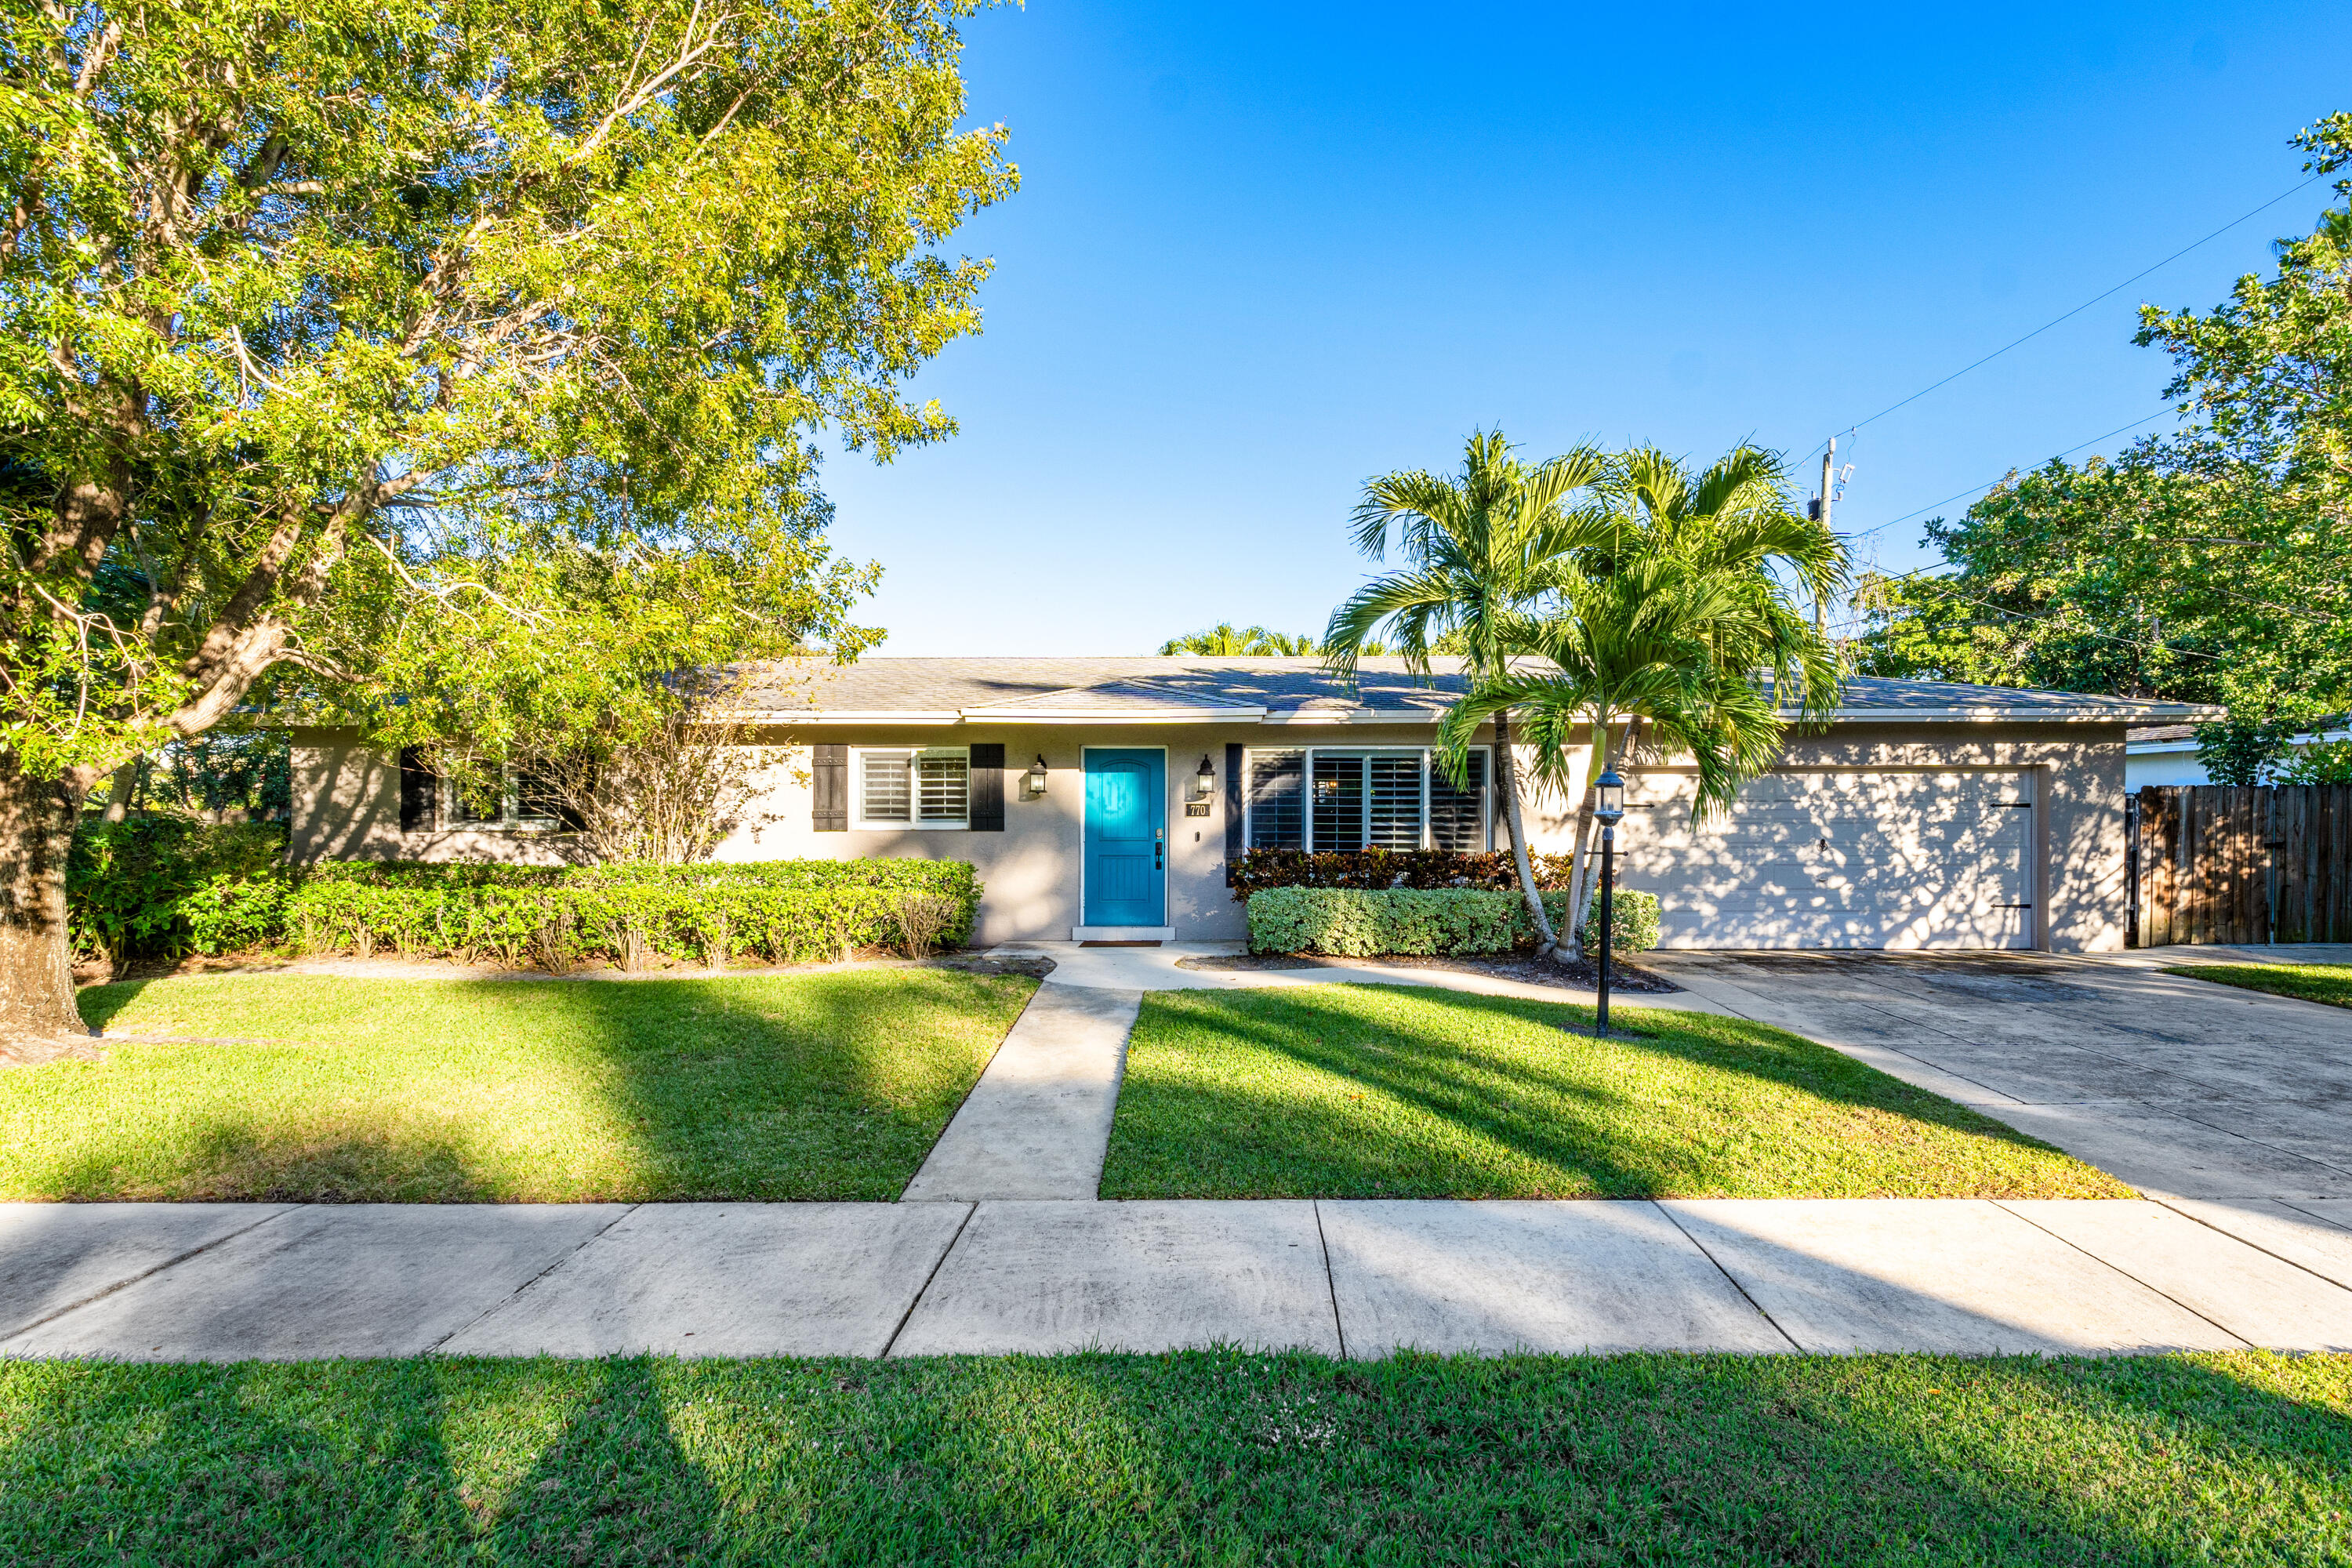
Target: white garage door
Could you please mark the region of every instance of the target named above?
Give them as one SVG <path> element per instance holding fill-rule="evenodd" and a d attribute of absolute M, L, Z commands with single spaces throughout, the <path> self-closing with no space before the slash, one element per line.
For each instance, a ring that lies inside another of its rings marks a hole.
<path fill-rule="evenodd" d="M 1730 813 L 1692 826 L 1689 812 L 1695 780 L 1688 773 L 1647 773 L 1629 782 L 1627 819 L 1620 836 L 1622 884 L 1655 892 L 1661 901 L 1664 946 L 1707 948 L 2024 948 L 2033 942 L 2031 774 L 2006 771 L 1864 772 L 1773 773 L 1745 786 Z"/>

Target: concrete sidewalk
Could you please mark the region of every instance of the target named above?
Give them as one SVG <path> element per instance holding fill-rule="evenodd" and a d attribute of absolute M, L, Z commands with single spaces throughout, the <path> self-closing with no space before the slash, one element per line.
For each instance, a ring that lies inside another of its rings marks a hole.
<path fill-rule="evenodd" d="M 1575 1202 L 1337 1201 L 576 1205 L 18 1205 L 0 1206 L 0 1355 L 182 1361 L 457 1354 L 919 1355 L 1110 1348 L 1148 1352 L 1224 1343 L 1376 1358 L 1396 1351 L 2120 1352 L 2214 1348 L 2352 1349 L 2352 1205 L 1941 1200 Z"/>

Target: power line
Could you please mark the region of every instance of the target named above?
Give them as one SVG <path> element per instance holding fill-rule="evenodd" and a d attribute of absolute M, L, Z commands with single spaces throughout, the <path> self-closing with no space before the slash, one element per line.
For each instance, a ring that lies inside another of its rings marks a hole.
<path fill-rule="evenodd" d="M 2292 196 L 2326 176 L 2318 173 L 2177 251 L 1988 354 L 1846 428 L 1854 432 L 1984 365 L 2068 320 Z"/>
<path fill-rule="evenodd" d="M 1974 486 L 1942 500 L 1869 528 L 1843 536 L 1849 539 L 1861 539 L 1935 510 L 1954 501 L 1989 490 L 2007 477 L 2007 473 L 1993 480 Z M 2036 464 L 2036 468 L 2168 416 L 2174 411 L 2167 408 L 2056 453 Z M 2021 471 L 2013 465 L 2009 473 Z"/>
<path fill-rule="evenodd" d="M 2221 656 L 2177 647 L 2163 641 L 2151 642 L 2120 637 L 2083 627 L 2065 628 L 2073 635 L 2086 637 L 2139 649 L 2151 649 L 2177 657 L 2200 658 L 2211 662 L 2218 661 Z M 2009 619 L 2047 624 L 2059 618 L 2058 613 L 2034 614 L 2017 610 L 1947 586 L 1944 590 L 1949 596 L 1989 609 Z M 1917 575 L 1928 569 L 1923 568 L 1885 581 L 1900 582 Z M 1855 626 L 1867 626 L 1869 623 L 1865 620 L 1847 623 Z"/>

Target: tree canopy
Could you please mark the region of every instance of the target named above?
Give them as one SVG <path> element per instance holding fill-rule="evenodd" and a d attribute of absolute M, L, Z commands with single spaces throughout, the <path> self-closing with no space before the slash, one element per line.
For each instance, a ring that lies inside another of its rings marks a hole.
<path fill-rule="evenodd" d="M 0 492 L 11 547 L 0 555 L 0 845 L 6 931 L 24 927 L 55 878 L 39 842 L 117 763 L 217 723 L 276 682 L 299 710 L 396 738 L 502 736 L 598 710 L 666 670 L 725 658 L 872 640 L 850 612 L 869 574 L 828 554 L 815 470 L 820 436 L 884 457 L 953 428 L 942 409 L 904 396 L 903 381 L 951 338 L 974 331 L 984 263 L 940 249 L 963 217 L 1013 187 L 1000 128 L 964 129 L 957 0 L 193 0 L 163 8 L 100 0 L 28 0 L 0 16 L 0 170 L 13 204 L 0 243 Z"/>

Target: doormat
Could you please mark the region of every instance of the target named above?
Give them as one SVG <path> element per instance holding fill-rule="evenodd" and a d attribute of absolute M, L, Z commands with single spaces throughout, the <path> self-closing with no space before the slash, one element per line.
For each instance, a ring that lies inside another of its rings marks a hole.
<path fill-rule="evenodd" d="M 1158 940 L 1090 940 L 1082 942 L 1078 945 L 1087 948 L 1157 948 L 1163 944 Z"/>

